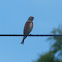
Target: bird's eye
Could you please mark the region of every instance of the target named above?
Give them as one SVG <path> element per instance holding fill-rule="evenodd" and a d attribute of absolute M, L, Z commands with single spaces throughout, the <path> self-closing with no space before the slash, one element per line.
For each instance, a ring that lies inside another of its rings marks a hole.
<path fill-rule="evenodd" d="M 31 18 L 30 20 L 32 20 Z"/>
<path fill-rule="evenodd" d="M 33 19 L 28 19 L 31 21 Z"/>

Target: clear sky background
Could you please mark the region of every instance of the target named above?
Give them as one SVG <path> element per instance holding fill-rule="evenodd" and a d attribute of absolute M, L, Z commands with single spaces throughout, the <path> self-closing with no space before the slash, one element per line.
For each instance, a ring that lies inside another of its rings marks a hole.
<path fill-rule="evenodd" d="M 0 34 L 23 34 L 23 30 L 25 23 L 27 20 L 29 16 L 34 16 L 34 22 L 33 20 L 34 25 L 33 29 L 31 33 L 32 34 L 50 34 L 50 32 L 51 32 L 53 28 L 58 28 L 58 26 L 62 24 L 62 0 L 0 0 Z M 50 44 L 46 39 L 49 37 L 27 37 L 23 46 L 22 44 L 21 46 L 20 42 L 22 41 L 23 37 L 0 37 L 0 62 L 32 62 L 32 61 L 37 59 L 38 57 L 39 59 L 39 55 L 49 51 L 50 46 L 51 42 Z"/>

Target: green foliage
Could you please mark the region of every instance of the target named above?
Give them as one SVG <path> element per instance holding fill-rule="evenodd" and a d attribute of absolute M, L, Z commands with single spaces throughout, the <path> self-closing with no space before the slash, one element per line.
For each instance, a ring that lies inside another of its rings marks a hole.
<path fill-rule="evenodd" d="M 62 59 L 61 57 L 61 59 L 59 58 L 57 58 L 55 57 L 56 53 L 60 52 L 59 53 L 57 56 L 61 56 L 62 57 L 62 41 L 62 37 L 60 36 L 61 37 L 56 36 L 50 37 L 49 36 L 48 40 L 52 40 L 50 41 L 54 43 L 52 45 L 49 52 L 39 56 L 41 57 L 37 59 L 38 60 L 33 62 L 62 62 Z M 60 26 L 56 29 L 52 29 L 54 30 L 50 33 L 54 34 L 58 34 L 61 35 L 62 34 L 62 28 Z"/>
<path fill-rule="evenodd" d="M 40 61 L 45 62 L 54 62 L 54 56 L 55 55 L 51 54 L 51 52 L 49 52 L 45 54 L 40 56 L 40 57 L 41 58 L 34 62 L 42 62 Z"/>
<path fill-rule="evenodd" d="M 45 55 L 40 55 L 40 58 L 36 61 L 32 61 L 35 62 L 62 62 L 62 60 L 55 59 L 54 55 L 52 51 L 49 52 L 44 54 Z"/>
<path fill-rule="evenodd" d="M 54 40 L 54 43 L 51 47 L 51 50 L 55 53 L 59 52 L 58 51 L 62 52 L 62 37 L 61 36 L 57 37 L 59 36 L 55 36 L 53 37 L 49 37 L 49 39 L 47 40 Z M 62 33 L 62 29 L 60 27 L 60 25 L 58 29 L 52 29 L 54 30 L 50 33 L 57 34 L 61 35 Z M 61 53 L 60 54 L 61 56 Z M 53 42 L 53 41 L 52 41 L 52 42 Z"/>

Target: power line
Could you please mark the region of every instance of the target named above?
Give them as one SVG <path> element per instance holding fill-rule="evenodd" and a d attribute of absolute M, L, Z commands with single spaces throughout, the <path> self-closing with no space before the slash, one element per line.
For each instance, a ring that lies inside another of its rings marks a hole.
<path fill-rule="evenodd" d="M 62 35 L 46 35 L 48 34 L 44 35 L 30 35 L 32 34 L 28 35 L 23 35 L 19 34 L 21 35 L 17 34 L 0 34 L 0 36 L 43 36 L 41 37 L 46 36 L 62 36 Z"/>

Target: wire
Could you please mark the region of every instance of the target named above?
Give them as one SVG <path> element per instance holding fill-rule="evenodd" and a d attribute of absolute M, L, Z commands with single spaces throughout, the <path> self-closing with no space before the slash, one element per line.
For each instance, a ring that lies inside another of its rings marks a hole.
<path fill-rule="evenodd" d="M 32 34 L 28 35 L 23 35 L 19 34 L 21 35 L 17 34 L 0 34 L 0 36 L 62 36 L 62 35 L 30 35 Z"/>

